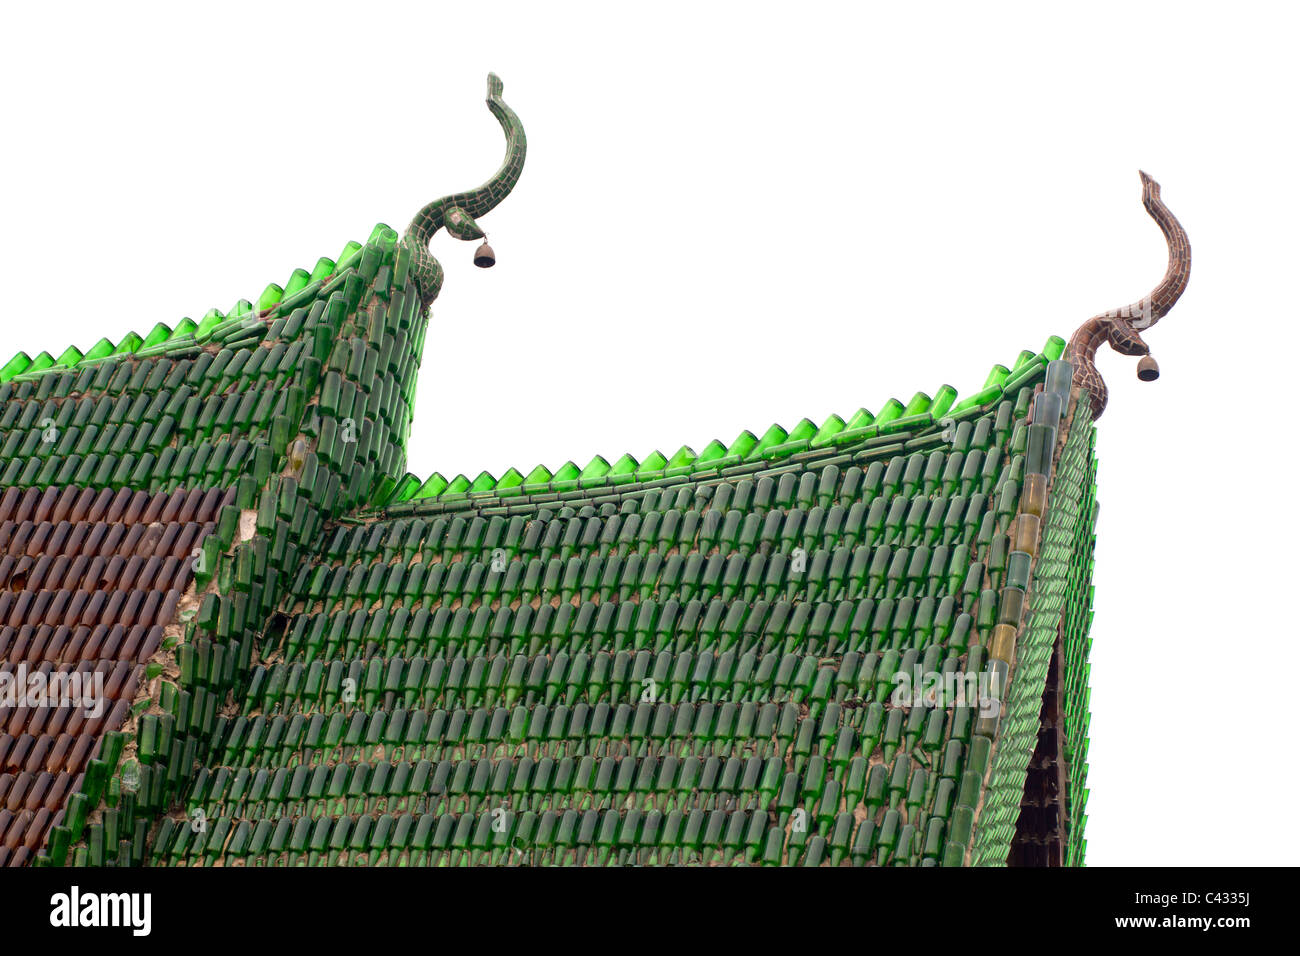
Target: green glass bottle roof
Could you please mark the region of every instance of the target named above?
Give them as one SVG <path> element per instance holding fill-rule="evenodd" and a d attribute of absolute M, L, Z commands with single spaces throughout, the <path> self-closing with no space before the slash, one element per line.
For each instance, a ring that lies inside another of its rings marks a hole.
<path fill-rule="evenodd" d="M 443 280 L 422 242 L 461 213 L 482 216 L 519 177 L 523 129 L 490 83 L 488 104 L 507 132 L 507 163 L 480 191 L 446 197 L 417 216 L 418 230 L 381 227 L 226 311 L 66 350 L 57 358 L 16 356 L 0 373 L 0 663 L 35 667 L 82 661 L 105 678 L 111 705 L 95 718 L 65 716 L 39 725 L 25 711 L 0 727 L 0 865 L 959 865 L 1082 862 L 1086 819 L 1087 629 L 1095 467 L 1091 406 L 1072 382 L 1062 338 L 994 368 L 982 389 L 959 401 L 952 386 L 933 388 L 818 423 L 805 418 L 743 431 L 730 441 L 427 478 L 406 471 L 417 376 L 428 322 L 428 304 Z M 454 236 L 477 240 L 473 219 L 455 219 Z"/>

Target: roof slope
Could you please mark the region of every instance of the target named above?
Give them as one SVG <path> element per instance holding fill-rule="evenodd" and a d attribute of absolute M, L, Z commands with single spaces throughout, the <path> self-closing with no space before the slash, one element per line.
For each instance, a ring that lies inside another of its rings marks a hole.
<path fill-rule="evenodd" d="M 961 864 L 985 838 L 975 816 L 986 784 L 1027 773 L 1034 739 L 1000 743 L 1001 725 L 974 706 L 893 701 L 897 674 L 985 673 L 1004 682 L 1014 649 L 1052 454 L 1061 393 L 1031 405 L 1048 360 L 1040 354 L 988 406 L 970 406 L 942 425 L 921 417 L 890 433 L 765 461 L 635 483 L 607 475 L 564 491 L 446 496 L 368 513 L 332 526 L 297 570 L 239 700 L 185 798 L 185 813 L 202 815 L 207 829 L 165 824 L 151 855 L 156 862 L 290 865 L 298 863 L 796 863 Z M 995 758 L 1013 769 L 991 777 Z"/>

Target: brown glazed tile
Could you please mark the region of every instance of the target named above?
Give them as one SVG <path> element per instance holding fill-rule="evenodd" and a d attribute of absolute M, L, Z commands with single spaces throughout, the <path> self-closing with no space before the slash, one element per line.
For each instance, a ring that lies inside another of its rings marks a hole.
<path fill-rule="evenodd" d="M 94 523 L 103 520 L 108 508 L 115 496 L 115 492 L 111 489 L 102 489 L 95 496 L 89 508 L 84 520 Z"/>
<path fill-rule="evenodd" d="M 25 706 L 12 708 L 8 714 L 6 729 L 8 733 L 15 735 L 23 733 L 32 719 L 32 709 Z"/>
<path fill-rule="evenodd" d="M 63 653 L 72 635 L 71 629 L 65 624 L 61 624 L 53 629 L 44 651 L 50 660 L 63 661 Z"/>
<path fill-rule="evenodd" d="M 50 771 L 51 777 L 43 801 L 43 808 L 53 813 L 61 813 L 66 800 L 72 793 L 71 788 L 76 778 L 70 773 L 59 771 Z"/>
<path fill-rule="evenodd" d="M 82 584 L 86 590 L 112 590 L 125 584 L 122 577 L 126 569 L 128 561 L 124 556 L 115 554 L 108 556 L 99 555 L 94 557 Z"/>
<path fill-rule="evenodd" d="M 71 522 L 65 521 L 51 522 L 51 532 L 44 550 L 48 555 L 59 555 L 64 553 L 64 546 L 73 526 Z"/>
<path fill-rule="evenodd" d="M 15 623 L 21 624 L 23 620 L 33 623 L 43 623 L 51 607 L 58 592 L 29 590 L 25 593 L 33 595 L 25 618 Z"/>
<path fill-rule="evenodd" d="M 22 490 L 14 486 L 5 489 L 2 495 L 0 493 L 0 519 L 7 520 L 11 520 L 12 516 L 16 509 L 16 504 L 22 494 Z"/>
<path fill-rule="evenodd" d="M 44 589 L 46 580 L 58 561 L 47 554 L 43 554 L 37 557 L 28 573 L 28 587 L 35 590 Z"/>
<path fill-rule="evenodd" d="M 30 633 L 23 629 L 4 625 L 2 633 L 6 636 L 7 656 L 8 661 L 14 664 L 26 659 L 26 654 L 31 638 Z"/>
<path fill-rule="evenodd" d="M 135 581 L 136 587 L 148 590 L 154 590 L 157 579 L 164 566 L 164 558 L 155 554 L 143 559 Z"/>
<path fill-rule="evenodd" d="M 228 501 L 233 499 L 233 491 L 219 488 L 211 488 L 207 492 L 195 520 L 202 522 L 215 521 L 222 506 Z"/>
<path fill-rule="evenodd" d="M 66 724 L 69 712 L 69 708 L 46 708 L 49 715 L 48 719 L 44 725 L 44 733 L 49 734 L 57 735 L 64 732 L 64 728 Z"/>
<path fill-rule="evenodd" d="M 72 592 L 60 590 L 58 591 L 44 591 L 40 593 L 53 596 L 42 620 L 43 625 L 55 625 L 64 621 L 64 614 L 72 596 Z"/>
<path fill-rule="evenodd" d="M 137 491 L 132 493 L 128 504 L 119 520 L 129 524 L 140 523 L 145 511 L 149 504 L 156 496 L 144 491 Z"/>
<path fill-rule="evenodd" d="M 63 652 L 61 659 L 68 662 L 75 662 L 81 660 L 86 644 L 93 630 L 85 625 L 69 625 L 71 633 L 66 647 Z"/>
<path fill-rule="evenodd" d="M 28 825 L 27 830 L 21 847 L 27 857 L 41 846 L 52 815 L 50 810 L 43 808 L 35 812 Z"/>
<path fill-rule="evenodd" d="M 105 618 L 104 612 L 111 592 L 99 591 L 93 591 L 79 619 L 81 623 L 92 625 L 103 622 Z"/>
<path fill-rule="evenodd" d="M 22 805 L 34 778 L 30 772 L 20 771 L 14 777 L 14 781 L 5 800 L 4 807 L 17 815 L 22 809 Z"/>
<path fill-rule="evenodd" d="M 0 850 L 13 859 L 18 858 L 14 852 L 22 839 L 26 834 L 26 830 L 34 815 L 28 812 L 16 813 L 8 811 L 12 817 L 4 837 L 0 842 Z M 9 865 L 15 865 L 12 861 Z"/>
<path fill-rule="evenodd" d="M 124 633 L 120 645 L 115 654 L 118 659 L 125 660 L 138 661 L 140 648 L 145 637 L 148 632 L 144 626 L 134 626 Z"/>
<path fill-rule="evenodd" d="M 45 733 L 46 728 L 50 721 L 51 715 L 57 713 L 61 708 L 41 707 L 35 707 L 31 709 L 29 720 L 23 728 L 26 733 L 36 735 Z"/>
<path fill-rule="evenodd" d="M 25 654 L 25 658 L 31 660 L 53 660 L 46 657 L 44 651 L 49 635 L 53 632 L 50 627 L 43 623 L 35 626 L 28 624 L 20 625 L 19 632 L 27 638 L 28 644 Z"/>
<path fill-rule="evenodd" d="M 108 698 L 116 700 L 124 694 L 133 666 L 124 661 L 119 661 L 105 678 L 105 693 Z"/>
<path fill-rule="evenodd" d="M 21 554 L 25 552 L 27 542 L 35 526 L 29 521 L 24 520 L 16 522 L 7 546 L 9 554 Z"/>
<path fill-rule="evenodd" d="M 5 772 L 15 773 L 24 769 L 34 738 L 31 734 L 24 732 L 17 735 L 6 734 L 5 737 L 9 744 L 4 760 L 0 764 L 0 768 Z"/>
<path fill-rule="evenodd" d="M 79 522 L 71 529 L 68 539 L 63 548 L 63 553 L 74 557 L 78 557 L 86 554 L 85 544 L 96 524 L 92 522 Z"/>
<path fill-rule="evenodd" d="M 74 487 L 66 487 L 61 489 L 61 493 L 51 511 L 49 520 L 57 523 L 66 521 L 83 494 L 88 489 L 78 489 Z"/>
<path fill-rule="evenodd" d="M 126 609 L 126 619 L 129 624 L 142 623 L 140 624 L 152 623 L 160 609 L 163 595 L 156 591 L 133 590 Z"/>
<path fill-rule="evenodd" d="M 146 497 L 138 515 L 131 520 L 136 523 L 152 524 L 158 521 L 160 516 L 168 503 L 175 495 L 171 493 L 162 493 Z"/>
<path fill-rule="evenodd" d="M 132 592 L 120 590 L 113 590 L 105 593 L 107 599 L 101 610 L 99 617 L 105 623 L 110 625 L 121 622 L 128 598 Z"/>
<path fill-rule="evenodd" d="M 91 625 L 83 622 L 82 626 L 88 630 L 84 644 L 81 646 L 78 661 L 89 661 L 98 659 L 100 649 L 108 633 L 108 628 L 102 624 Z"/>
<path fill-rule="evenodd" d="M 54 525 L 48 521 L 40 521 L 39 523 L 35 523 L 31 534 L 27 542 L 26 555 L 34 558 L 46 551 L 46 543 L 49 539 L 54 529 Z"/>
<path fill-rule="evenodd" d="M 138 527 L 120 522 L 109 522 L 101 546 L 103 554 L 122 553 L 130 549 L 127 539 L 132 529 Z M 137 530 L 136 535 L 144 533 Z"/>
<path fill-rule="evenodd" d="M 44 808 L 45 798 L 54 779 L 54 775 L 44 771 L 24 771 L 32 775 L 32 780 L 21 809 L 36 811 Z"/>
<path fill-rule="evenodd" d="M 158 607 L 152 617 L 152 622 L 156 625 L 172 621 L 176 616 L 179 603 L 184 593 L 181 589 L 173 588 L 166 591 L 156 589 L 151 592 L 152 595 L 158 595 Z"/>
<path fill-rule="evenodd" d="M 24 490 L 18 503 L 14 516 L 16 521 L 29 521 L 35 513 L 36 506 L 42 492 L 39 488 L 31 487 Z"/>
<path fill-rule="evenodd" d="M 99 649 L 98 663 L 117 660 L 118 656 L 118 651 L 128 631 L 122 624 L 109 624 L 106 629 L 102 643 Z"/>
<path fill-rule="evenodd" d="M 142 568 L 145 560 L 141 555 L 131 554 L 126 556 L 117 555 L 110 559 L 110 567 L 116 562 L 117 573 L 110 578 L 109 587 L 116 590 L 132 588 L 137 586 Z"/>
<path fill-rule="evenodd" d="M 25 590 L 14 594 L 7 594 L 0 597 L 0 602 L 3 602 L 4 598 L 11 598 L 7 610 L 7 614 L 3 615 L 0 619 L 8 622 L 10 626 L 17 626 L 26 619 L 27 610 L 32 606 L 33 593 Z"/>
<path fill-rule="evenodd" d="M 175 556 L 169 556 L 159 562 L 159 567 L 155 576 L 149 586 L 156 590 L 169 590 L 176 589 L 178 585 L 183 589 L 188 583 L 187 574 L 193 570 L 190 560 Z"/>
<path fill-rule="evenodd" d="M 34 739 L 33 745 L 29 752 L 23 765 L 23 769 L 30 772 L 38 772 L 46 769 L 43 765 L 48 761 L 48 757 L 56 743 L 56 737 L 46 734 Z"/>
<path fill-rule="evenodd" d="M 36 512 L 40 521 L 48 521 L 53 514 L 59 498 L 69 490 L 65 487 L 49 486 L 41 495 L 38 501 Z"/>
<path fill-rule="evenodd" d="M 80 772 L 95 751 L 99 739 L 92 735 L 83 733 L 79 735 L 72 735 L 75 741 L 65 763 L 66 769 L 72 772 Z"/>
<path fill-rule="evenodd" d="M 71 522 L 78 522 L 86 520 L 94 501 L 99 493 L 91 488 L 82 489 L 75 495 L 70 495 L 71 504 L 66 517 Z"/>
<path fill-rule="evenodd" d="M 167 506 L 161 513 L 159 520 L 170 523 L 185 523 L 194 520 L 193 516 L 202 497 L 202 491 L 195 490 L 178 490 L 172 497 Z"/>
<path fill-rule="evenodd" d="M 92 560 L 90 556 L 79 554 L 69 558 L 66 554 L 59 557 L 68 561 L 63 576 L 58 582 L 59 586 L 72 590 L 76 590 L 84 578 Z"/>
<path fill-rule="evenodd" d="M 53 741 L 46 754 L 44 766 L 46 770 L 53 772 L 63 770 L 71 753 L 76 740 L 70 735 L 63 732 L 52 738 L 46 738 Z"/>
<path fill-rule="evenodd" d="M 203 524 L 191 523 L 184 526 L 182 532 L 178 537 L 171 553 L 176 557 L 185 558 L 191 557 L 193 552 L 199 545 L 200 540 L 213 531 L 216 526 L 212 523 Z"/>
<path fill-rule="evenodd" d="M 163 532 L 157 545 L 154 554 L 160 556 L 171 556 L 175 555 L 174 547 L 184 529 L 184 525 L 172 520 L 163 526 Z"/>
<path fill-rule="evenodd" d="M 157 622 L 153 627 L 149 628 L 145 635 L 141 651 L 136 656 L 137 662 L 144 663 L 154 656 L 162 645 L 165 634 L 165 625 Z M 170 621 L 171 617 L 160 615 L 159 621 Z M 175 591 L 176 599 L 177 604 L 183 592 Z"/>
<path fill-rule="evenodd" d="M 61 709 L 61 713 L 66 714 L 59 731 L 75 735 L 84 733 L 97 737 L 98 731 L 87 726 L 87 720 L 84 710 L 80 708 L 73 708 L 69 709 Z"/>
<path fill-rule="evenodd" d="M 83 540 L 79 543 L 77 552 L 91 555 L 97 555 L 113 549 L 105 544 L 114 526 L 105 521 L 98 521 L 88 527 Z"/>
<path fill-rule="evenodd" d="M 84 612 L 85 607 L 91 598 L 91 593 L 83 590 L 73 591 L 62 624 L 72 625 L 78 622 Z"/>

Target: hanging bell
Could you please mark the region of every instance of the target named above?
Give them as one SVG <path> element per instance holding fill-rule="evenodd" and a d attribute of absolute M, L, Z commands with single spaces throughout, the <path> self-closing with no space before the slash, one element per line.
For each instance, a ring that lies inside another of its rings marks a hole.
<path fill-rule="evenodd" d="M 1137 370 L 1137 377 L 1142 381 L 1147 382 L 1157 380 L 1160 374 L 1158 364 L 1152 356 L 1147 354 L 1140 359 Z"/>
<path fill-rule="evenodd" d="M 490 268 L 495 264 L 496 260 L 495 254 L 491 246 L 485 240 L 476 250 L 474 256 L 474 265 L 483 268 Z"/>

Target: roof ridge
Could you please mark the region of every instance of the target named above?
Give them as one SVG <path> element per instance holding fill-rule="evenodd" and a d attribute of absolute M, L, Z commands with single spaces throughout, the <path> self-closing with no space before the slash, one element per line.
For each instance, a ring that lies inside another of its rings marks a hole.
<path fill-rule="evenodd" d="M 129 330 L 116 345 L 105 336 L 84 352 L 75 345 L 65 349 L 56 357 L 46 350 L 34 358 L 21 350 L 0 368 L 0 383 L 37 380 L 46 374 L 76 370 L 98 362 L 115 361 L 125 357 L 150 358 L 175 355 L 209 343 L 236 348 L 255 344 L 251 331 L 265 323 L 265 330 L 255 340 L 266 339 L 272 322 L 311 302 L 328 287 L 332 290 L 336 280 L 357 267 L 367 244 L 391 232 L 394 242 L 397 233 L 384 223 L 376 225 L 366 243 L 347 241 L 336 260 L 321 256 L 311 271 L 295 268 L 283 286 L 273 281 L 266 286 L 256 301 L 240 298 L 227 313 L 212 307 L 199 321 L 184 316 L 173 328 L 160 320 L 145 336 Z"/>
<path fill-rule="evenodd" d="M 640 461 L 626 452 L 613 463 L 598 453 L 584 468 L 568 460 L 553 472 L 541 463 L 525 474 L 511 466 L 499 479 L 485 470 L 472 479 L 462 474 L 449 480 L 437 471 L 425 480 L 410 472 L 396 479 L 389 493 L 370 505 L 379 509 L 398 504 L 431 504 L 485 496 L 508 497 L 524 494 L 562 492 L 605 485 L 630 484 L 689 475 L 704 470 L 721 472 L 732 467 L 756 463 L 779 464 L 800 453 L 865 442 L 971 416 L 1000 401 L 1007 392 L 1017 390 L 1065 351 L 1065 339 L 1052 335 L 1039 353 L 1024 349 L 1010 368 L 995 363 L 980 390 L 958 402 L 956 389 L 945 383 L 931 396 L 918 391 L 907 404 L 891 397 L 875 416 L 863 407 L 846 420 L 833 412 L 819 428 L 806 417 L 788 431 L 774 423 L 759 437 L 746 428 L 728 445 L 715 438 L 699 454 L 684 444 L 670 458 L 657 448 Z"/>

